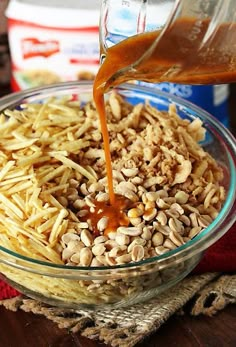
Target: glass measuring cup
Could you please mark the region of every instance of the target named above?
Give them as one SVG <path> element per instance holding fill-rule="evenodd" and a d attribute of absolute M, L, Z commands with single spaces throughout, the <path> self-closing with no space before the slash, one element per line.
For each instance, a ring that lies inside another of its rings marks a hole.
<path fill-rule="evenodd" d="M 103 0 L 101 10 L 100 32 L 101 54 L 101 61 L 109 59 L 115 63 L 107 77 L 107 89 L 111 85 L 115 85 L 128 80 L 136 79 L 152 82 L 159 82 L 164 81 L 169 82 L 195 84 L 209 84 L 224 83 L 236 81 L 236 0 L 197 0 L 193 2 L 186 0 Z M 114 56 L 118 57 L 121 61 L 113 60 Z"/>

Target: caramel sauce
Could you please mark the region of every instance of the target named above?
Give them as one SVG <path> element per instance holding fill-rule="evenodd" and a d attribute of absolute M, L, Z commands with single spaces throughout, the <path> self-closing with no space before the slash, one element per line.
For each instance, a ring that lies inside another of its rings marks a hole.
<path fill-rule="evenodd" d="M 207 84 L 228 83 L 236 81 L 236 48 L 235 44 L 236 30 L 236 24 L 232 23 L 226 23 L 219 26 L 212 36 L 206 40 L 205 37 L 208 31 L 210 22 L 204 19 L 200 23 L 190 18 L 182 18 L 174 22 L 165 32 L 159 31 L 147 32 L 133 36 L 113 46 L 107 50 L 106 57 L 98 72 L 95 81 L 94 87 L 95 95 L 99 88 L 105 93 L 110 88 L 129 80 L 141 80 L 154 83 L 167 82 L 193 84 Z M 151 46 L 152 50 L 148 51 Z"/>
<path fill-rule="evenodd" d="M 104 93 L 103 89 L 98 86 L 99 87 L 96 87 L 96 83 L 95 81 L 94 90 L 94 99 L 99 116 L 100 120 L 101 130 L 103 138 L 104 151 L 105 153 L 106 171 L 108 183 L 109 196 L 110 200 L 110 204 L 113 205 L 115 204 L 115 197 L 113 185 L 112 165 L 110 149 L 109 142 L 109 136 L 106 119 L 105 103 L 104 98 Z"/>
<path fill-rule="evenodd" d="M 92 228 L 94 236 L 99 236 L 101 232 L 99 231 L 98 226 L 98 222 L 105 216 L 108 220 L 107 225 L 103 233 L 106 237 L 110 232 L 115 232 L 118 227 L 122 226 L 127 227 L 129 224 L 129 220 L 126 214 L 126 210 L 132 207 L 131 201 L 120 195 L 115 195 L 114 197 L 115 199 L 113 204 L 111 206 L 110 202 L 104 202 L 94 201 L 95 207 L 86 207 L 88 213 L 80 220 L 88 222 Z"/>
<path fill-rule="evenodd" d="M 109 144 L 109 135 L 107 127 L 104 94 L 111 88 L 126 81 L 133 80 L 140 80 L 157 83 L 163 81 L 168 82 L 194 84 L 206 84 L 227 83 L 236 81 L 236 49 L 235 45 L 236 29 L 236 25 L 232 23 L 226 23 L 219 26 L 213 35 L 209 36 L 206 40 L 210 28 L 208 20 L 194 20 L 191 18 L 183 18 L 175 21 L 165 32 L 158 31 L 148 32 L 131 37 L 109 48 L 106 53 L 106 58 L 101 66 L 95 79 L 93 93 L 94 99 L 100 119 L 104 147 L 110 200 L 110 204 L 103 205 L 98 203 L 94 213 L 90 216 L 95 232 L 98 232 L 95 225 L 102 216 L 109 216 L 109 225 L 108 230 L 112 230 L 121 225 L 127 225 L 123 213 L 123 203 L 122 198 L 117 199 L 114 193 L 112 174 L 112 165 Z M 153 46 L 152 52 L 148 49 Z M 139 59 L 145 55 L 145 59 Z"/>

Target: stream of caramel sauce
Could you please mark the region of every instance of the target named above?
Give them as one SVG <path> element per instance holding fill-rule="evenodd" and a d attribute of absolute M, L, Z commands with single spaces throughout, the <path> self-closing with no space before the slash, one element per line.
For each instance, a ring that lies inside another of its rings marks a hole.
<path fill-rule="evenodd" d="M 220 25 L 212 36 L 205 40 L 206 35 L 209 31 L 210 22 L 207 20 L 197 21 L 191 18 L 183 18 L 175 21 L 164 33 L 160 31 L 147 32 L 130 37 L 108 49 L 106 53 L 106 57 L 98 72 L 94 82 L 93 95 L 100 120 L 104 146 L 110 203 L 102 206 L 98 202 L 95 213 L 91 216 L 96 233 L 97 231 L 95 224 L 102 216 L 109 215 L 109 228 L 113 229 L 120 225 L 126 225 L 127 221 L 122 214 L 123 209 L 127 207 L 127 201 L 115 195 L 114 191 L 112 173 L 112 163 L 109 142 L 109 135 L 107 126 L 104 94 L 113 87 L 124 82 L 132 80 L 140 80 L 158 83 L 163 81 L 176 83 L 199 84 L 208 84 L 227 83 L 236 81 L 236 46 L 235 42 L 236 32 L 236 25 L 231 23 L 227 23 Z M 139 59 L 146 54 L 145 59 Z M 153 47 L 151 51 L 148 48 Z"/>

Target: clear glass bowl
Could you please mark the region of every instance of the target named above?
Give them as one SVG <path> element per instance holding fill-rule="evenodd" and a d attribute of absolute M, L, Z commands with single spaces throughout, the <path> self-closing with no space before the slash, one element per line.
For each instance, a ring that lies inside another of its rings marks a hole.
<path fill-rule="evenodd" d="M 192 240 L 181 246 L 160 256 L 155 257 L 138 262 L 124 265 L 105 267 L 91 267 L 65 266 L 40 261 L 17 254 L 5 248 L 0 245 L 0 270 L 3 279 L 15 288 L 28 296 L 56 306 L 76 309 L 84 307 L 94 309 L 107 305 L 111 308 L 134 304 L 151 298 L 166 290 L 178 282 L 191 272 L 201 259 L 205 250 L 225 234 L 235 221 L 236 215 L 235 189 L 236 185 L 236 140 L 228 130 L 214 118 L 204 111 L 193 104 L 171 95 L 151 88 L 125 84 L 117 88 L 120 94 L 124 96 L 129 102 L 135 104 L 149 100 L 151 104 L 162 110 L 167 110 L 170 103 L 176 104 L 178 113 L 181 117 L 193 120 L 196 116 L 202 120 L 207 131 L 206 141 L 202 145 L 218 162 L 224 168 L 224 185 L 226 189 L 227 195 L 224 205 L 216 219 L 202 232 Z M 80 100 L 89 101 L 92 96 L 92 86 L 90 82 L 79 83 L 71 82 L 39 88 L 9 95 L 0 100 L 0 112 L 7 108 L 13 109 L 26 102 L 43 102 L 54 95 L 59 98 L 66 95 L 75 96 L 79 95 Z M 89 289 L 84 285 L 87 281 L 100 284 Z M 129 290 L 124 291 L 124 286 Z"/>

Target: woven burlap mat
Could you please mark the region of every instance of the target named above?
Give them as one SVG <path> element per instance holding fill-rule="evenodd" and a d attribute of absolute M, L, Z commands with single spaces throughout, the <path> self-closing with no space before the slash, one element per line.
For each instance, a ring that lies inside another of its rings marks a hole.
<path fill-rule="evenodd" d="M 224 275 L 217 273 L 207 273 L 207 274 L 192 276 L 185 279 L 180 283 L 166 292 L 147 302 L 129 307 L 111 310 L 105 309 L 96 311 L 59 309 L 42 303 L 26 297 L 21 296 L 11 299 L 0 301 L 0 304 L 13 311 L 20 309 L 27 312 L 43 315 L 57 324 L 61 328 L 65 328 L 94 340 L 99 340 L 114 347 L 131 347 L 141 341 L 146 337 L 154 332 L 173 314 L 179 312 L 187 314 L 196 315 L 204 314 L 210 316 L 221 310 L 230 303 L 236 303 L 236 275 Z"/>

